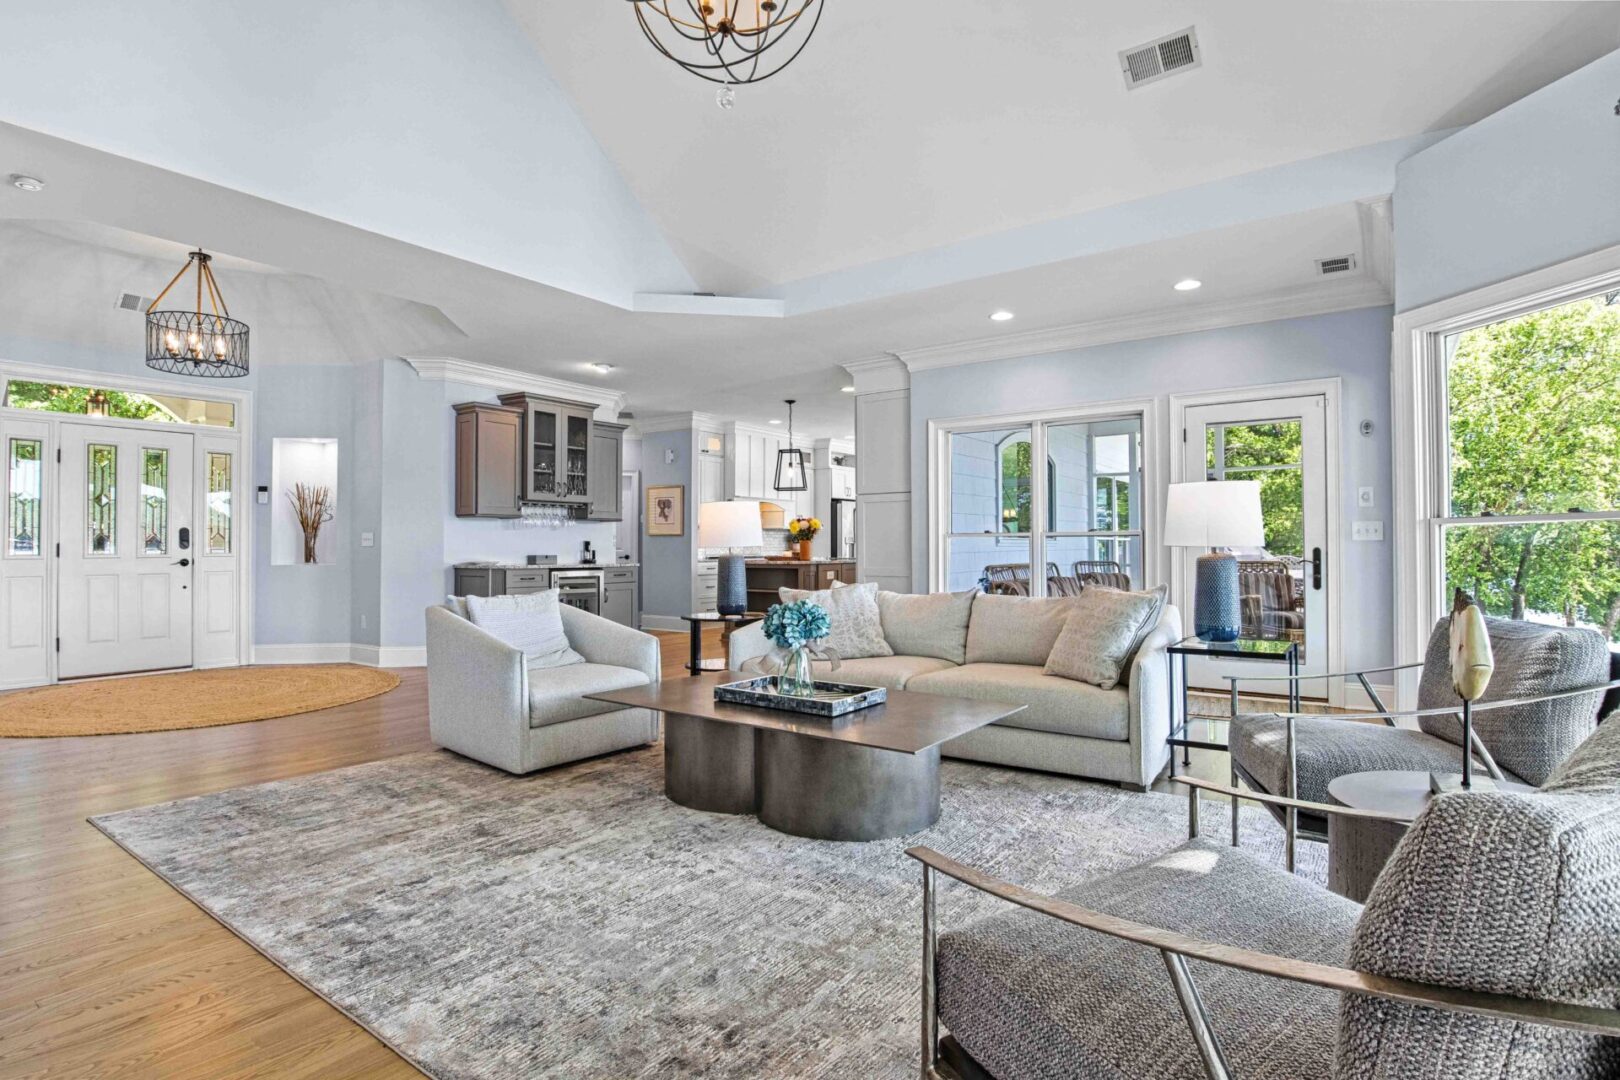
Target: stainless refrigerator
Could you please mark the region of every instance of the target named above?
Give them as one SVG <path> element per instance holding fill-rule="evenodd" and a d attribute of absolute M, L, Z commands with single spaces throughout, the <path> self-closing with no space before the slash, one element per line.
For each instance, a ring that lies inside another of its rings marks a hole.
<path fill-rule="evenodd" d="M 852 499 L 832 499 L 831 543 L 832 557 L 838 559 L 856 559 L 856 511 L 857 501 Z"/>

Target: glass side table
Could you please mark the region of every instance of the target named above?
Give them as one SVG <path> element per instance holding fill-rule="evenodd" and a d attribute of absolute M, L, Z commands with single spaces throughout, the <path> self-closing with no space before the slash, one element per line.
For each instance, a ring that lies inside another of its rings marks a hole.
<path fill-rule="evenodd" d="M 1199 656 L 1222 660 L 1241 660 L 1287 663 L 1290 677 L 1299 674 L 1299 646 L 1297 641 L 1279 635 L 1275 637 L 1243 638 L 1228 642 L 1209 642 L 1196 637 L 1185 638 L 1167 647 L 1167 662 L 1172 690 L 1169 707 L 1170 776 L 1176 776 L 1176 747 L 1181 748 L 1182 765 L 1190 765 L 1190 749 L 1195 748 L 1217 750 L 1228 750 L 1228 717 L 1193 716 L 1189 709 L 1186 664 L 1188 656 Z M 1297 713 L 1300 703 L 1298 679 L 1289 679 L 1288 711 Z M 1234 681 L 1231 691 L 1231 715 L 1236 715 L 1237 689 Z M 1178 658 L 1180 663 L 1179 716 L 1175 692 Z"/>
<path fill-rule="evenodd" d="M 702 658 L 702 630 L 707 625 L 722 625 L 722 647 L 726 644 L 733 630 L 765 619 L 765 612 L 747 612 L 737 615 L 723 615 L 715 611 L 691 613 L 681 617 L 689 625 L 689 659 L 686 668 L 692 676 L 696 676 L 709 671 L 721 671 L 727 668 L 727 660 L 723 658 L 706 660 Z"/>

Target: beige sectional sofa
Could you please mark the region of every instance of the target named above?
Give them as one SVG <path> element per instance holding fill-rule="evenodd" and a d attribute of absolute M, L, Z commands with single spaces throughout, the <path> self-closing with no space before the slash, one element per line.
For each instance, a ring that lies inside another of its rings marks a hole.
<path fill-rule="evenodd" d="M 1120 684 L 1111 689 L 1042 673 L 1046 660 L 1078 598 L 1035 598 L 981 594 L 936 594 L 929 596 L 879 593 L 884 638 L 896 655 L 844 660 L 834 676 L 840 680 L 957 697 L 1016 702 L 1027 707 L 1012 717 L 944 744 L 945 756 L 1042 770 L 1114 782 L 1139 790 L 1152 783 L 1169 762 L 1167 739 L 1172 688 L 1166 647 L 1181 637 L 1180 615 L 1168 605 L 1129 663 Z M 770 645 L 758 623 L 731 634 L 728 661 L 734 670 L 771 673 Z M 818 675 L 830 672 L 830 664 L 817 662 Z"/>

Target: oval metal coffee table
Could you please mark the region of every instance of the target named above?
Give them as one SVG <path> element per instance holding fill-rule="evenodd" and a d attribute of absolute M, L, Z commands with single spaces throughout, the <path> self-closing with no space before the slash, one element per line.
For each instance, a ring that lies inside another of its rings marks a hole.
<path fill-rule="evenodd" d="M 666 796 L 692 809 L 734 814 L 755 813 L 763 823 L 784 833 L 825 840 L 868 841 L 911 834 L 934 824 L 940 815 L 939 761 L 942 743 L 1022 710 L 1025 706 L 890 690 L 886 703 L 829 720 L 791 712 L 714 701 L 714 685 L 753 677 L 740 672 L 724 671 L 587 696 L 595 700 L 664 713 Z"/>

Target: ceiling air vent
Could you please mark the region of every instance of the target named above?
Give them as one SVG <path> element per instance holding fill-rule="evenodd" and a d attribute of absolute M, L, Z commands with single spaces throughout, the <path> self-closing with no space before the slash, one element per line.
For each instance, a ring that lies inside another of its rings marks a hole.
<path fill-rule="evenodd" d="M 1132 89 L 1201 66 L 1202 60 L 1195 29 L 1190 28 L 1123 51 L 1118 54 L 1127 89 Z"/>
<path fill-rule="evenodd" d="M 1319 274 L 1324 276 L 1354 271 L 1357 265 L 1355 256 L 1353 254 L 1343 256 L 1320 259 L 1316 261 Z"/>
<path fill-rule="evenodd" d="M 123 293 L 118 298 L 115 305 L 119 310 L 138 311 L 144 311 L 153 303 L 152 299 L 135 294 Z"/>

